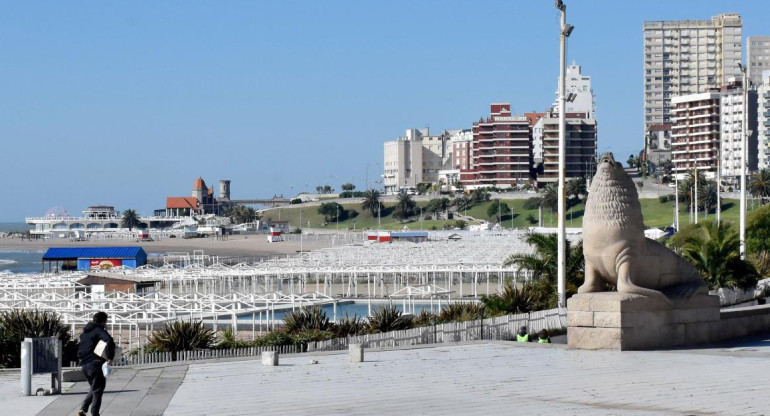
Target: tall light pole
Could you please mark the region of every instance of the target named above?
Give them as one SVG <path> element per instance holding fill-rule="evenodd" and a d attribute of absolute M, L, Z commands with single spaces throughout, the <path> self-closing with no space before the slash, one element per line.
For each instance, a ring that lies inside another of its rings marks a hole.
<path fill-rule="evenodd" d="M 304 252 L 303 251 L 303 233 L 301 229 L 302 225 L 302 208 L 300 205 L 299 212 L 299 224 L 298 228 L 300 231 L 300 253 Z"/>
<path fill-rule="evenodd" d="M 740 236 L 740 255 L 741 259 L 746 259 L 746 232 L 745 228 L 746 224 L 746 171 L 747 165 L 746 161 L 748 128 L 748 104 L 747 106 L 748 94 L 747 69 L 741 63 L 737 63 L 742 74 L 743 101 L 742 104 L 742 125 L 741 156 L 741 167 L 740 218 L 739 230 Z"/>
<path fill-rule="evenodd" d="M 560 70 L 558 99 L 559 103 L 559 158 L 558 199 L 558 276 L 557 282 L 559 307 L 566 307 L 566 211 L 566 199 L 565 186 L 566 164 L 566 116 L 565 93 L 566 51 L 566 41 L 575 27 L 566 23 L 566 6 L 562 0 L 555 0 L 555 7 L 560 10 Z"/>
<path fill-rule="evenodd" d="M 717 148 L 717 162 L 716 189 L 717 193 L 716 198 L 716 221 L 718 227 L 721 221 L 721 193 L 720 189 L 721 185 L 721 139 Z"/>

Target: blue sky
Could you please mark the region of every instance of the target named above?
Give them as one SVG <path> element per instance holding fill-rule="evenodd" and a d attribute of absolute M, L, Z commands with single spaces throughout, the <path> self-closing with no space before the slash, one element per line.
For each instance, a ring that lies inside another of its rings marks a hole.
<path fill-rule="evenodd" d="M 488 114 L 489 102 L 510 101 L 515 112 L 542 111 L 553 102 L 558 76 L 558 12 L 551 1 L 352 1 L 90 2 L 0 2 L 0 176 L 3 186 L 0 221 L 19 221 L 59 205 L 75 215 L 89 205 L 106 204 L 147 214 L 165 205 L 165 196 L 188 196 L 198 175 L 214 186 L 219 179 L 231 179 L 233 198 L 250 198 L 292 194 L 327 183 L 336 188 L 349 180 L 363 189 L 367 170 L 371 180 L 382 171 L 383 143 L 404 134 L 406 128 L 469 128 L 473 121 Z M 576 26 L 568 46 L 568 62 L 576 61 L 593 80 L 599 126 L 599 152 L 610 150 L 624 157 L 642 147 L 642 23 L 646 20 L 705 19 L 723 12 L 739 12 L 744 20 L 744 36 L 770 35 L 770 1 L 658 1 L 630 2 L 567 0 L 569 22 Z"/>

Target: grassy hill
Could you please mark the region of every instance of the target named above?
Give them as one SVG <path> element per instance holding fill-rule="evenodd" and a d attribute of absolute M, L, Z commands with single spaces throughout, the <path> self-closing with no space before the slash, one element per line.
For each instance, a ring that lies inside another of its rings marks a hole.
<path fill-rule="evenodd" d="M 271 209 L 264 212 L 263 217 L 278 220 L 289 221 L 292 227 L 332 229 L 340 229 L 377 229 L 378 223 L 377 216 L 372 217 L 369 213 L 362 210 L 359 203 L 340 203 L 347 210 L 357 211 L 358 215 L 345 221 L 325 223 L 322 215 L 318 214 L 318 205 L 306 206 L 298 205 Z M 440 229 L 446 224 L 454 221 L 423 219 L 422 225 L 418 214 L 405 221 L 393 219 L 392 210 L 394 203 L 385 202 L 380 220 L 382 229 L 394 230 L 401 229 L 406 225 L 412 230 L 429 229 L 433 226 Z M 649 227 L 659 227 L 673 224 L 674 206 L 673 201 L 662 203 L 657 199 L 640 199 L 645 223 Z M 538 218 L 538 209 L 524 210 L 525 199 L 502 199 L 512 209 L 513 215 L 504 215 L 501 225 L 506 228 L 524 228 L 532 226 L 526 219 L 529 215 Z M 582 219 L 584 211 L 584 203 L 570 207 L 566 215 L 567 227 L 582 227 Z M 722 219 L 738 222 L 739 208 L 738 200 L 722 200 Z M 495 218 L 486 217 L 487 209 L 491 202 L 476 205 L 460 212 L 477 219 L 495 222 Z M 553 227 L 557 226 L 557 215 L 544 210 L 544 226 Z M 680 224 L 689 224 L 689 215 L 684 204 L 680 204 Z M 715 219 L 714 213 L 709 213 L 706 218 L 701 211 L 700 218 Z M 417 207 L 425 207 L 428 201 L 419 201 Z M 300 210 L 302 220 L 300 225 Z"/>

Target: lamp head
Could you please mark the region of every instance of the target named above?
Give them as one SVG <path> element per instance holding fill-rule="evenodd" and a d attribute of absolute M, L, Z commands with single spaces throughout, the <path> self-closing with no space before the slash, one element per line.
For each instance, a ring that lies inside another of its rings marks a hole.
<path fill-rule="evenodd" d="M 562 35 L 566 36 L 564 37 L 569 37 L 573 30 L 574 30 L 574 26 L 566 23 L 562 31 Z"/>
<path fill-rule="evenodd" d="M 556 8 L 563 12 L 566 10 L 566 5 L 564 4 L 562 0 L 555 0 L 555 4 Z"/>

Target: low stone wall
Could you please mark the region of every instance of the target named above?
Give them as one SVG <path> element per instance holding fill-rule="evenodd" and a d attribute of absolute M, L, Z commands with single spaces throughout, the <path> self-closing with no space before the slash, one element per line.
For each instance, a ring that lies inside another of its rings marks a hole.
<path fill-rule="evenodd" d="M 770 331 L 770 305 L 741 308 L 720 311 L 719 296 L 699 295 L 690 299 L 673 301 L 673 306 L 658 300 L 644 296 L 609 292 L 600 292 L 576 295 L 568 300 L 568 347 L 582 349 L 647 350 L 713 343 L 728 339 Z"/>
<path fill-rule="evenodd" d="M 742 308 L 735 308 L 727 310 L 722 310 L 720 314 L 721 332 L 721 337 L 717 341 L 770 332 L 770 305 L 755 306 Z"/>

